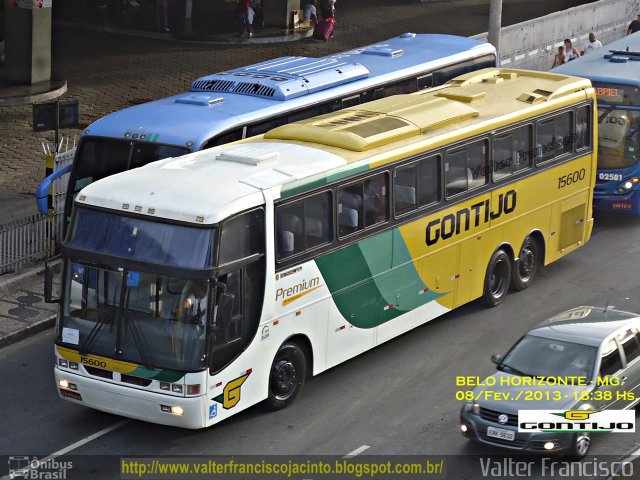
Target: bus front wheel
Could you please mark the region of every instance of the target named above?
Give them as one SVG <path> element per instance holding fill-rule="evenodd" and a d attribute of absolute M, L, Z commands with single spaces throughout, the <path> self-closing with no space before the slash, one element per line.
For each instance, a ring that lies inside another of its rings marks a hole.
<path fill-rule="evenodd" d="M 511 284 L 515 291 L 520 291 L 526 289 L 530 284 L 535 276 L 537 271 L 539 260 L 538 253 L 539 249 L 536 240 L 529 235 L 525 240 L 520 251 L 518 261 L 513 264 L 512 272 Z"/>
<path fill-rule="evenodd" d="M 271 367 L 269 383 L 269 394 L 264 406 L 270 410 L 276 410 L 288 407 L 291 404 L 302 389 L 306 378 L 306 358 L 304 353 L 300 346 L 295 343 L 285 343 L 280 347 Z"/>
<path fill-rule="evenodd" d="M 492 256 L 487 269 L 484 284 L 483 300 L 485 304 L 491 307 L 497 306 L 501 303 L 508 292 L 511 278 L 511 260 L 508 254 L 503 249 L 498 249 Z"/>

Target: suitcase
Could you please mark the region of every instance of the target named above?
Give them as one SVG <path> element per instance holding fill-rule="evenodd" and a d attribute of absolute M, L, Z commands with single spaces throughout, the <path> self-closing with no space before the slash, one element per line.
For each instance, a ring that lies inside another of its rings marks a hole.
<path fill-rule="evenodd" d="M 335 19 L 333 17 L 329 17 L 318 22 L 314 28 L 313 35 L 313 39 L 328 41 L 332 34 L 334 27 L 335 23 Z"/>

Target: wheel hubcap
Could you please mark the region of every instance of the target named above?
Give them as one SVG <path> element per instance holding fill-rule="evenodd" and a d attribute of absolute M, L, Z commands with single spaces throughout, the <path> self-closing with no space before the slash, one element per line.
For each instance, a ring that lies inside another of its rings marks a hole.
<path fill-rule="evenodd" d="M 589 448 L 590 442 L 590 437 L 586 434 L 579 434 L 576 440 L 576 450 L 579 455 L 582 456 L 586 455 L 587 452 Z"/>
<path fill-rule="evenodd" d="M 506 282 L 505 277 L 506 269 L 506 265 L 504 261 L 499 261 L 494 267 L 490 279 L 490 289 L 493 296 L 498 297 L 503 293 L 505 286 Z"/>
<path fill-rule="evenodd" d="M 272 385 L 273 393 L 280 398 L 288 398 L 295 389 L 296 383 L 296 369 L 292 362 L 285 360 L 281 360 L 274 365 Z"/>
<path fill-rule="evenodd" d="M 535 266 L 535 256 L 533 252 L 530 248 L 526 248 L 521 252 L 520 259 L 520 263 L 519 268 L 522 279 L 528 279 L 533 271 Z"/>

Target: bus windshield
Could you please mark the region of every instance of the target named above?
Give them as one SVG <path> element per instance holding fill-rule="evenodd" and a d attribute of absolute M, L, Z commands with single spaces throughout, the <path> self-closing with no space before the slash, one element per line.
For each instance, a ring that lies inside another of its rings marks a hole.
<path fill-rule="evenodd" d="M 147 142 L 122 139 L 95 137 L 87 137 L 81 142 L 75 163 L 73 185 L 73 191 L 74 195 L 87 185 L 102 178 L 130 169 L 136 168 L 157 160 L 184 155 L 190 152 L 189 148 L 170 145 L 165 145 Z"/>
<path fill-rule="evenodd" d="M 69 238 L 65 245 L 70 248 L 93 252 L 99 252 L 105 255 L 169 266 L 193 269 L 204 269 L 212 266 L 212 253 L 215 228 L 201 228 L 156 222 L 137 217 L 129 217 L 97 210 L 78 208 L 74 216 L 72 228 Z"/>
<path fill-rule="evenodd" d="M 638 128 L 640 124 L 640 111 L 626 109 L 611 106 L 599 108 L 598 116 L 599 120 L 598 169 L 619 169 L 631 167 L 637 163 L 639 150 L 638 136 Z"/>
<path fill-rule="evenodd" d="M 62 308 L 61 328 L 58 339 L 62 344 L 79 350 L 81 354 L 89 353 L 140 364 L 150 369 L 155 368 L 183 371 L 196 371 L 205 368 L 206 358 L 206 342 L 209 289 L 206 281 L 191 280 L 124 269 L 99 268 L 68 260 L 66 267 L 66 288 L 69 293 Z"/>

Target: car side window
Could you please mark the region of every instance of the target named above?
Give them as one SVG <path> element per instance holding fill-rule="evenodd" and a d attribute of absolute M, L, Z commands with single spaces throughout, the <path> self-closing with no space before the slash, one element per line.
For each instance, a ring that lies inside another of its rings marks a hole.
<path fill-rule="evenodd" d="M 614 339 L 610 339 L 605 345 L 602 351 L 601 365 L 600 370 L 600 376 L 603 377 L 607 375 L 612 375 L 622 369 L 622 362 L 617 344 Z"/>
<path fill-rule="evenodd" d="M 628 364 L 638 357 L 640 354 L 640 344 L 638 340 L 638 333 L 636 329 L 630 329 L 617 336 L 617 339 L 620 345 L 622 346 L 627 364 Z"/>

